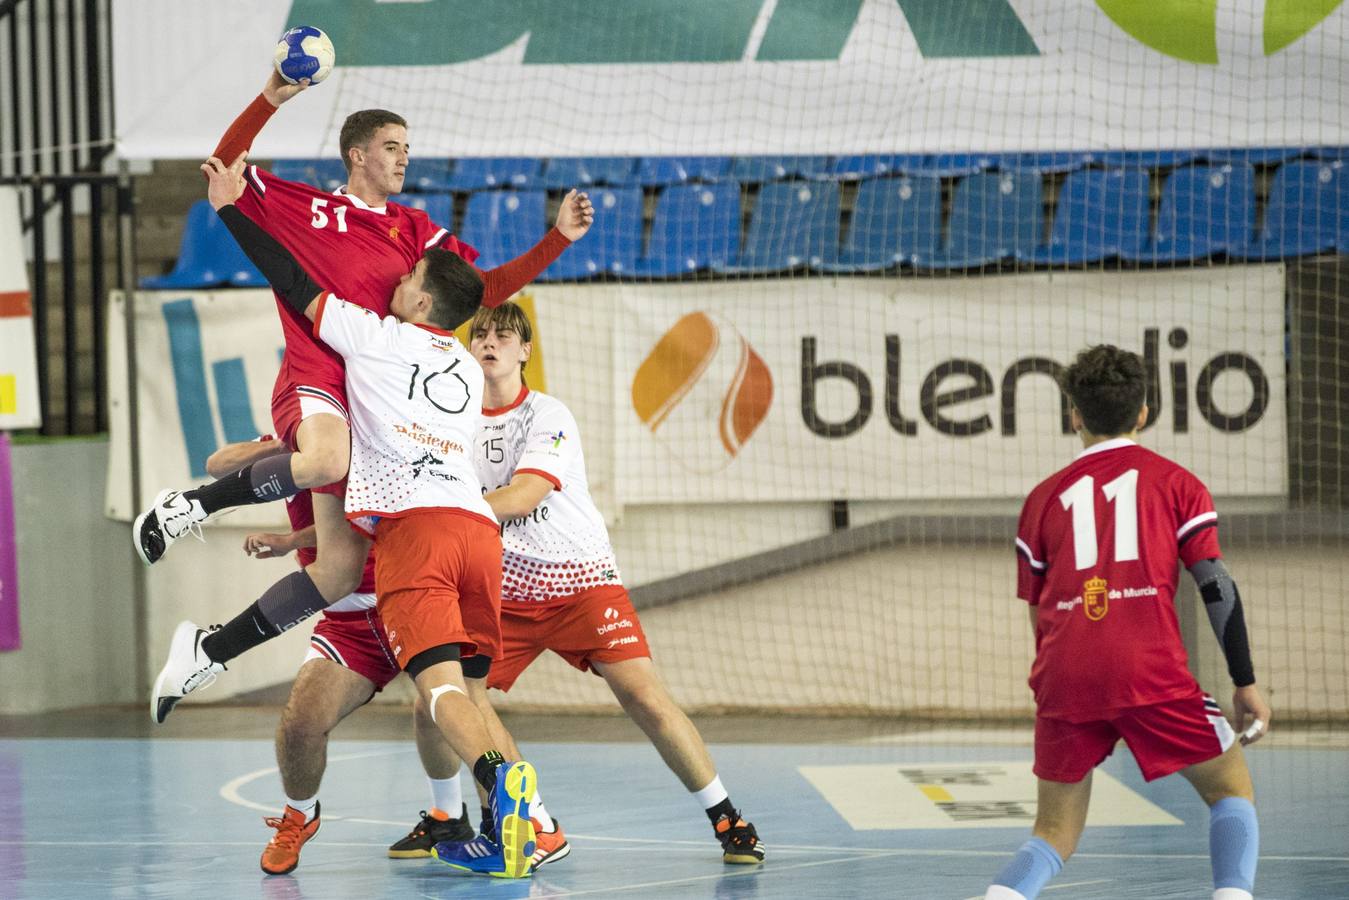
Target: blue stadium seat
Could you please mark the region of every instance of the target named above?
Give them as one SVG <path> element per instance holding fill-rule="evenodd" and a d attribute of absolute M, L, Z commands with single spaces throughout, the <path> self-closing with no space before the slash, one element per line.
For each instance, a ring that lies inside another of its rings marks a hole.
<path fill-rule="evenodd" d="M 1124 251 L 1124 258 L 1137 261 L 1177 261 L 1198 259 L 1219 252 L 1247 246 L 1254 236 L 1255 216 L 1254 173 L 1250 165 L 1235 166 L 1195 166 L 1178 169 L 1170 175 L 1163 188 L 1155 238 L 1137 252 Z"/>
<path fill-rule="evenodd" d="M 336 158 L 329 159 L 279 159 L 275 161 L 271 170 L 273 174 L 286 180 L 300 182 L 331 192 L 347 182 L 348 174 L 341 160 Z"/>
<path fill-rule="evenodd" d="M 959 177 L 978 173 L 994 167 L 997 162 L 996 154 L 943 153 L 941 154 L 900 154 L 892 157 L 892 167 L 894 171 L 909 175 L 924 175 L 936 177 Z"/>
<path fill-rule="evenodd" d="M 863 155 L 851 155 L 835 157 L 830 164 L 828 170 L 829 177 L 845 181 L 888 175 L 897 172 L 896 164 L 899 156 L 892 154 L 867 154 Z"/>
<path fill-rule="evenodd" d="M 714 266 L 714 270 L 729 273 L 759 273 L 783 271 L 808 265 L 819 266 L 837 261 L 840 208 L 839 188 L 834 182 L 791 181 L 765 184 L 760 191 L 747 237 L 742 247 L 739 262 Z"/>
<path fill-rule="evenodd" d="M 587 278 L 598 274 L 633 275 L 640 254 L 643 225 L 643 199 L 641 189 L 635 188 L 602 189 L 591 190 L 590 196 L 595 209 L 594 223 L 587 235 L 567 249 L 541 276 L 541 280 L 570 280 Z"/>
<path fill-rule="evenodd" d="M 444 158 L 413 158 L 408 161 L 404 183 L 404 191 L 436 192 L 450 190 L 450 167 L 449 160 Z"/>
<path fill-rule="evenodd" d="M 1236 165 L 1241 164 L 1264 165 L 1276 164 L 1301 157 L 1307 151 L 1303 147 L 1266 147 L 1264 148 L 1217 148 L 1200 151 L 1199 156 L 1211 163 Z"/>
<path fill-rule="evenodd" d="M 434 223 L 452 231 L 453 217 L 453 197 L 447 193 L 410 194 L 405 193 L 391 196 L 389 200 L 396 203 L 424 211 Z"/>
<path fill-rule="evenodd" d="M 481 253 L 476 263 L 480 268 L 491 269 L 524 253 L 542 239 L 548 227 L 545 217 L 546 195 L 541 191 L 518 192 L 510 191 L 482 191 L 472 195 L 469 199 L 459 236 Z"/>
<path fill-rule="evenodd" d="M 1349 198 L 1349 172 L 1340 160 L 1312 162 L 1287 162 L 1278 169 L 1270 186 L 1264 222 L 1259 234 L 1247 246 L 1234 248 L 1229 252 L 1250 259 L 1277 259 L 1321 252 L 1335 246 L 1337 225 L 1340 215 L 1349 215 L 1349 210 L 1341 210 L 1342 199 Z"/>
<path fill-rule="evenodd" d="M 1053 264 L 1072 264 L 1090 262 L 1140 251 L 1147 241 L 1149 228 L 1149 174 L 1143 169 L 1083 169 L 1069 174 L 1061 185 L 1048 245 L 1022 250 L 1016 255 L 1024 261 Z"/>
<path fill-rule="evenodd" d="M 740 190 L 738 184 L 725 182 L 717 184 L 669 186 L 661 193 L 657 201 L 647 254 L 637 262 L 634 274 L 646 277 L 670 277 L 735 263 L 738 256 L 740 233 Z"/>
<path fill-rule="evenodd" d="M 147 289 L 183 289 L 206 288 L 231 284 L 242 287 L 266 286 L 267 282 L 239 247 L 228 229 L 215 213 L 208 202 L 203 200 L 195 202 L 187 215 L 179 252 L 173 271 L 165 275 L 141 278 L 140 287 Z"/>
<path fill-rule="evenodd" d="M 1089 152 L 1091 162 L 1109 168 L 1151 168 L 1180 166 L 1200 158 L 1200 152 L 1196 150 L 1128 150 L 1120 151 L 1098 150 Z"/>
<path fill-rule="evenodd" d="M 1085 151 L 1052 151 L 1048 152 L 1029 152 L 1001 154 L 994 157 L 992 162 L 1000 171 L 1029 171 L 1040 174 L 1051 174 L 1072 172 L 1084 168 L 1091 160 L 1091 154 Z"/>
<path fill-rule="evenodd" d="M 534 187 L 534 180 L 538 177 L 541 165 L 539 159 L 518 157 L 501 157 L 497 158 L 464 158 L 457 161 L 450 175 L 448 186 L 453 191 L 475 191 L 490 188 L 509 188 L 518 190 Z"/>
<path fill-rule="evenodd" d="M 737 181 L 743 184 L 755 184 L 792 178 L 823 178 L 831 176 L 831 159 L 826 156 L 750 156 L 736 158 L 733 165 L 731 175 Z"/>
<path fill-rule="evenodd" d="M 552 158 L 545 162 L 542 177 L 542 187 L 557 190 L 584 189 L 595 185 L 628 186 L 635 183 L 634 171 L 636 160 L 630 157 L 586 157 L 582 158 Z"/>
<path fill-rule="evenodd" d="M 830 272 L 877 271 L 908 262 L 915 257 L 932 258 L 937 252 L 940 244 L 942 200 L 940 179 L 916 175 L 911 177 L 869 179 L 860 185 L 854 205 L 849 230 L 837 262 L 815 264 L 816 269 Z"/>
<path fill-rule="evenodd" d="M 1013 173 L 982 173 L 969 176 L 958 183 L 954 192 L 946 246 L 930 258 L 916 254 L 913 264 L 925 268 L 964 268 L 984 265 L 1022 253 L 1032 252 L 1040 237 L 1042 217 L 1041 180 L 1037 174 Z"/>
<path fill-rule="evenodd" d="M 637 171 L 637 184 L 648 187 L 671 185 L 693 181 L 714 182 L 730 178 L 731 158 L 727 156 L 696 156 L 692 157 L 645 157 L 639 160 Z"/>
<path fill-rule="evenodd" d="M 1349 160 L 1349 147 L 1341 146 L 1323 146 L 1319 147 L 1310 148 L 1310 154 L 1316 158 L 1327 159 L 1342 159 Z"/>

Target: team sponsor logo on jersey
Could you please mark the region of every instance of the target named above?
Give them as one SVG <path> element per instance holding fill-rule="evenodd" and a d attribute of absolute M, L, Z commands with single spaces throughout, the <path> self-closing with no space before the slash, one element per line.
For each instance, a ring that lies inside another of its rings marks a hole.
<path fill-rule="evenodd" d="M 1099 576 L 1088 580 L 1084 583 L 1083 594 L 1083 608 L 1088 620 L 1098 621 L 1104 618 L 1108 611 L 1108 600 L 1107 581 Z"/>
<path fill-rule="evenodd" d="M 400 232 L 397 226 L 390 226 L 388 234 L 391 240 L 397 241 L 399 237 Z"/>
<path fill-rule="evenodd" d="M 632 635 L 610 640 L 607 645 L 607 648 L 612 648 L 616 646 L 632 644 L 638 643 L 638 638 Z"/>
<path fill-rule="evenodd" d="M 612 568 L 604 568 L 601 574 L 602 579 L 611 581 L 617 579 L 618 575 L 616 569 Z"/>
<path fill-rule="evenodd" d="M 685 314 L 663 335 L 638 368 L 630 387 L 634 411 L 656 438 L 673 452 L 680 463 L 697 472 L 715 472 L 731 463 L 768 414 L 773 398 L 773 378 L 766 364 L 731 321 L 718 314 L 702 311 Z M 707 452 L 687 452 L 690 447 L 704 447 Z"/>
<path fill-rule="evenodd" d="M 412 422 L 405 425 L 401 423 L 395 423 L 394 428 L 397 432 L 406 436 L 416 443 L 447 453 L 453 452 L 463 454 L 464 450 L 463 446 L 457 442 L 433 434 L 418 423 Z"/>
<path fill-rule="evenodd" d="M 609 607 L 604 611 L 604 618 L 607 620 L 611 620 L 619 618 L 620 614 L 616 609 Z"/>
<path fill-rule="evenodd" d="M 553 449 L 557 449 L 563 440 L 566 440 L 566 435 L 560 428 L 556 433 L 549 436 L 552 442 L 551 446 Z"/>

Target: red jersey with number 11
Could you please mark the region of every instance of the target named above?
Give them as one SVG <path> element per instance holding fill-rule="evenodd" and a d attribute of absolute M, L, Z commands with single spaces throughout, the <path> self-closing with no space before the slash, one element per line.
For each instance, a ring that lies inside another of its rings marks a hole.
<path fill-rule="evenodd" d="M 1017 533 L 1018 596 L 1037 607 L 1036 656 L 1030 679 L 1039 715 L 1076 721 L 1105 718 L 1108 711 L 1178 699 L 1199 691 L 1190 672 L 1174 606 L 1179 564 L 1220 557 L 1213 502 L 1203 483 L 1185 468 L 1122 437 L 1093 445 L 1031 492 L 1023 506 Z"/>

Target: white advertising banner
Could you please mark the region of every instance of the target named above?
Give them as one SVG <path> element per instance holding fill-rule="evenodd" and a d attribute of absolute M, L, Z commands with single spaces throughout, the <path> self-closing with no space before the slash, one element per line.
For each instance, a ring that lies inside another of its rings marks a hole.
<path fill-rule="evenodd" d="M 1141 442 L 1192 469 L 1221 497 L 1286 497 L 1287 477 L 1283 268 L 1275 265 L 1131 273 L 1056 273 L 973 278 L 796 279 L 670 284 L 544 285 L 531 288 L 536 356 L 547 361 L 531 382 L 565 401 L 578 419 L 593 493 L 606 513 L 630 504 L 764 503 L 787 501 L 1016 499 L 1080 449 L 1053 376 L 1087 345 L 1108 341 L 1141 353 L 1148 367 L 1151 419 Z M 282 344 L 274 303 L 266 291 L 137 294 L 137 340 L 142 498 L 135 504 L 128 495 L 126 428 L 115 416 L 108 513 L 126 520 L 161 487 L 184 487 L 206 480 L 204 459 L 219 446 L 270 431 L 270 398 Z M 284 520 L 277 506 L 242 508 L 231 522 L 272 526 Z M 122 338 L 109 340 L 114 374 L 124 367 Z"/>
<path fill-rule="evenodd" d="M 0 430 L 40 427 L 41 415 L 32 309 L 23 250 L 24 245 L 18 189 L 0 186 L 0 247 L 5 249 L 0 255 Z"/>
<path fill-rule="evenodd" d="M 799 0 L 551 0 L 387 2 L 383 0 L 234 0 L 113 0 L 117 149 L 126 158 L 202 158 L 263 84 L 278 36 L 289 26 L 308 24 L 327 30 L 336 45 L 336 68 L 328 80 L 288 105 L 255 145 L 255 157 L 336 155 L 339 128 L 348 112 L 373 107 L 393 109 L 409 119 L 414 156 L 754 154 L 817 154 L 1181 148 L 1349 143 L 1344 110 L 1349 79 L 1349 10 L 1336 3 L 1164 0 L 834 0 L 825 4 Z"/>
<path fill-rule="evenodd" d="M 1087 345 L 1111 342 L 1143 354 L 1150 373 L 1153 422 L 1144 432 L 1143 443 L 1195 470 L 1216 495 L 1279 496 L 1287 493 L 1283 277 L 1281 265 L 1138 273 L 1069 273 L 950 279 L 802 279 L 696 285 L 624 286 L 616 346 L 617 467 L 615 491 L 624 503 L 791 500 L 1016 498 L 1080 450 L 1053 375 Z"/>

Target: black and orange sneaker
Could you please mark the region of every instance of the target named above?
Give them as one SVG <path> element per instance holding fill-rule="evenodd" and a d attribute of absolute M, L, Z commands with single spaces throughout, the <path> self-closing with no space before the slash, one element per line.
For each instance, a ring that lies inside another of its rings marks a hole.
<path fill-rule="evenodd" d="M 278 875 L 289 873 L 297 867 L 301 848 L 320 829 L 320 808 L 316 801 L 313 818 L 306 822 L 304 814 L 287 805 L 281 817 L 268 817 L 263 820 L 267 826 L 276 829 L 275 833 L 262 854 L 260 866 L 267 874 Z"/>
<path fill-rule="evenodd" d="M 535 850 L 531 857 L 531 868 L 536 870 L 542 865 L 557 861 L 569 855 L 571 849 L 558 820 L 554 818 L 552 831 L 545 831 L 536 819 L 531 819 L 534 825 L 536 837 Z"/>
<path fill-rule="evenodd" d="M 755 864 L 764 862 L 766 847 L 759 839 L 753 825 L 741 817 L 738 810 L 733 816 L 722 815 L 714 825 L 714 831 L 723 849 L 723 859 L 725 863 L 740 864 Z"/>
<path fill-rule="evenodd" d="M 388 848 L 387 855 L 394 859 L 428 858 L 433 856 L 432 849 L 435 844 L 442 842 L 458 843 L 472 840 L 475 835 L 472 827 L 469 823 L 466 805 L 463 805 L 460 816 L 443 820 L 437 819 L 424 810 L 419 812 L 420 820 L 406 836 Z"/>

